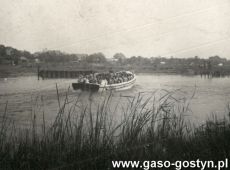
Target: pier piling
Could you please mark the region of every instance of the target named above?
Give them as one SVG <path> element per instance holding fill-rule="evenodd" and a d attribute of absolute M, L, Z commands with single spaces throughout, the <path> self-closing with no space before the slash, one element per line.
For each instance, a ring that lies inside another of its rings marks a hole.
<path fill-rule="evenodd" d="M 41 76 L 43 78 L 41 79 L 52 78 L 76 78 L 81 74 L 89 74 L 94 73 L 94 71 L 84 70 L 74 70 L 68 71 L 64 70 L 66 71 L 61 70 L 63 71 L 57 70 L 41 70 L 38 66 L 38 74 L 37 72 L 38 79 L 38 81 Z"/>

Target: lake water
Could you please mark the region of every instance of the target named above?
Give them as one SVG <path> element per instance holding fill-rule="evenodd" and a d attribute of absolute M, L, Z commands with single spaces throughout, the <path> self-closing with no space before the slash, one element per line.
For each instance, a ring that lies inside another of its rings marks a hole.
<path fill-rule="evenodd" d="M 190 102 L 190 108 L 191 110 L 190 119 L 196 123 L 202 123 L 209 117 L 211 113 L 215 113 L 221 118 L 227 114 L 227 106 L 230 101 L 230 78 L 214 78 L 210 79 L 206 78 L 202 78 L 199 76 L 188 76 L 174 75 L 138 74 L 136 84 L 132 89 L 120 92 L 115 92 L 114 97 L 120 100 L 120 96 L 133 96 L 141 92 L 149 93 L 151 92 L 163 90 L 173 91 L 178 90 L 180 91 L 177 96 L 185 96 L 188 100 L 193 96 Z M 31 118 L 31 113 L 36 112 L 38 119 L 42 119 L 43 111 L 45 114 L 45 119 L 49 122 L 53 121 L 59 109 L 57 97 L 56 86 L 57 84 L 59 92 L 61 104 L 65 97 L 65 93 L 70 85 L 69 96 L 71 101 L 82 92 L 72 90 L 71 83 L 75 81 L 74 79 L 55 79 L 37 80 L 37 76 L 31 76 L 29 77 L 18 77 L 14 78 L 0 79 L 0 116 L 2 116 L 6 107 L 6 101 L 7 103 L 7 116 L 19 124 L 26 124 Z M 88 93 L 83 93 L 81 99 L 85 104 L 89 100 L 91 95 Z M 101 94 L 94 94 L 94 99 L 101 101 Z"/>

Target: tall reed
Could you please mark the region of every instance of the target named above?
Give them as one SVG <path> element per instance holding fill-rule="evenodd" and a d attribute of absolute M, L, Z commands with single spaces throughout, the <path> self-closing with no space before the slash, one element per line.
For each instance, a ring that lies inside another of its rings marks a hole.
<path fill-rule="evenodd" d="M 7 105 L 2 119 L 0 133 L 0 168 L 3 169 L 86 169 L 112 169 L 111 160 L 191 160 L 195 159 L 214 160 L 220 160 L 230 156 L 230 130 L 229 117 L 219 121 L 216 117 L 213 117 L 202 126 L 193 128 L 191 124 L 185 117 L 189 110 L 187 101 L 182 98 L 177 98 L 173 95 L 177 92 L 171 92 L 165 91 L 161 97 L 156 99 L 155 93 L 147 95 L 142 93 L 132 96 L 121 97 L 126 99 L 125 104 L 118 101 L 114 108 L 113 92 L 104 96 L 100 102 L 95 104 L 95 100 L 91 100 L 83 106 L 80 101 L 81 94 L 75 97 L 75 101 L 70 101 L 68 90 L 62 102 L 57 88 L 58 104 L 59 110 L 55 119 L 51 125 L 47 125 L 45 119 L 45 113 L 43 112 L 41 127 L 37 122 L 36 113 L 32 113 L 31 128 L 21 129 L 7 119 Z M 120 121 L 112 115 L 118 115 L 122 116 Z"/>

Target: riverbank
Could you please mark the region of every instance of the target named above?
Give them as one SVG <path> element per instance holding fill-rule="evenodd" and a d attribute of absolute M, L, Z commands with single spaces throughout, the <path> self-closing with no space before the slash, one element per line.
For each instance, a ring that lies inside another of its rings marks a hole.
<path fill-rule="evenodd" d="M 109 65 L 95 65 L 84 63 L 48 63 L 44 64 L 40 64 L 39 68 L 41 72 L 42 71 L 47 71 L 45 70 L 52 71 L 87 71 L 102 72 L 115 71 L 127 70 L 134 71 L 135 74 L 142 73 L 157 74 L 180 75 L 193 76 L 195 75 L 206 76 L 210 78 L 213 77 L 222 77 L 229 76 L 229 73 L 223 70 L 217 70 L 210 72 L 198 72 L 191 69 L 175 69 L 163 68 L 157 69 L 153 67 L 141 66 L 142 67 L 132 66 L 122 66 L 107 64 Z M 21 65 L 14 65 L 16 66 L 8 65 L 0 65 L 0 78 L 15 77 L 22 76 L 26 76 L 37 75 L 38 73 L 38 66 L 36 65 L 31 66 Z"/>
<path fill-rule="evenodd" d="M 68 91 L 63 104 L 59 106 L 60 109 L 55 120 L 51 126 L 46 125 L 45 116 L 43 112 L 43 124 L 38 126 L 36 118 L 36 113 L 32 113 L 31 125 L 29 129 L 18 129 L 7 117 L 7 105 L 4 113 L 0 131 L 0 162 L 1 168 L 10 170 L 13 169 L 48 169 L 57 169 L 61 170 L 68 169 L 87 169 L 104 170 L 113 169 L 112 165 L 112 161 L 129 160 L 143 161 L 148 160 L 163 161 L 167 160 L 173 162 L 177 160 L 186 161 L 198 160 L 209 161 L 223 161 L 227 158 L 230 158 L 230 147 L 229 143 L 230 139 L 230 116 L 223 119 L 218 119 L 214 116 L 212 117 L 202 125 L 194 128 L 185 118 L 188 109 L 188 105 L 174 98 L 170 92 L 160 99 L 158 107 L 150 100 L 155 97 L 145 98 L 140 94 L 135 96 L 124 106 L 123 113 L 120 113 L 122 118 L 121 121 L 115 124 L 111 116 L 116 110 L 111 109 L 112 94 L 104 98 L 95 109 L 92 109 L 93 102 L 88 106 L 81 108 L 78 99 L 70 103 L 68 99 Z M 118 108 L 122 105 L 118 103 Z M 175 170 L 175 167 L 170 168 Z"/>
<path fill-rule="evenodd" d="M 103 67 L 93 66 L 85 65 L 67 64 L 63 64 L 65 65 L 58 63 L 60 64 L 47 64 L 43 66 L 40 66 L 40 69 L 43 70 L 65 71 L 71 70 L 70 71 L 76 70 L 80 70 L 84 71 L 84 70 L 88 71 L 103 72 L 107 72 L 110 70 L 118 71 L 125 70 L 131 70 L 138 74 L 139 73 L 144 73 L 163 74 L 182 74 L 182 73 L 177 72 L 174 70 L 154 70 L 150 68 L 140 69 L 142 68 L 124 67 L 111 66 Z M 23 76 L 28 76 L 37 75 L 38 68 L 34 66 L 35 67 L 19 65 L 14 66 L 10 65 L 0 65 L 0 78 L 16 77 Z M 191 73 L 184 72 L 183 75 L 193 75 L 195 74 Z"/>

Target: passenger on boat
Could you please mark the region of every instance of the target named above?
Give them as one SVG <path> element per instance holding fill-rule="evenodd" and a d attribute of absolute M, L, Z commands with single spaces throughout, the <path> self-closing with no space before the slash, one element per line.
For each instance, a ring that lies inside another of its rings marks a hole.
<path fill-rule="evenodd" d="M 119 77 L 118 82 L 121 83 L 123 82 L 123 78 L 121 77 Z"/>
<path fill-rule="evenodd" d="M 79 77 L 78 82 L 91 83 L 100 84 L 105 80 L 106 80 L 106 84 L 115 84 L 129 81 L 130 80 L 134 77 L 133 76 L 132 74 L 128 74 L 127 72 L 119 72 L 117 73 L 108 73 L 98 74 L 98 73 L 87 75 L 79 75 Z"/>
<path fill-rule="evenodd" d="M 80 73 L 78 80 L 79 83 L 82 83 L 83 81 L 83 77 Z"/>
<path fill-rule="evenodd" d="M 84 78 L 83 79 L 83 83 L 89 83 L 89 79 L 86 77 Z"/>

